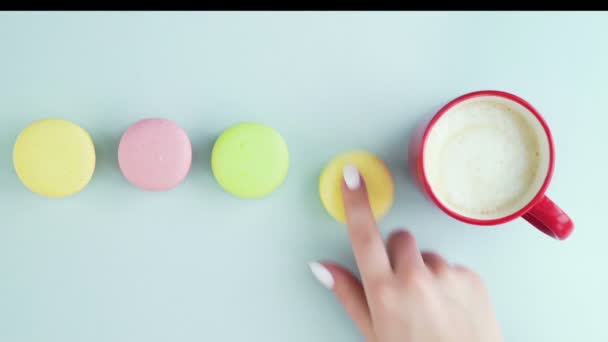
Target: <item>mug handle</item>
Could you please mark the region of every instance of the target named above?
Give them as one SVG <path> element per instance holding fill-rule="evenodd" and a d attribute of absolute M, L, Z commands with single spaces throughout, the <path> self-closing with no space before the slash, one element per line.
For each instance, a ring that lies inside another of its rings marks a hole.
<path fill-rule="evenodd" d="M 532 225 L 542 232 L 556 239 L 563 240 L 567 238 L 572 232 L 574 228 L 573 222 L 569 216 L 547 196 L 543 196 L 541 200 L 526 213 L 522 217 Z"/>

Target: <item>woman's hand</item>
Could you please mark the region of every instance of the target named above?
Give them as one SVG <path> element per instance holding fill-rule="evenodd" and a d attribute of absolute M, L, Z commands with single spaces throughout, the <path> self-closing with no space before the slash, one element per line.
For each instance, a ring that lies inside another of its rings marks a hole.
<path fill-rule="evenodd" d="M 350 271 L 332 262 L 310 263 L 311 270 L 322 284 L 333 291 L 368 342 L 492 342 L 503 341 L 489 298 L 482 282 L 476 274 L 467 268 L 448 264 L 440 255 L 430 252 L 419 253 L 414 237 L 406 231 L 397 231 L 391 235 L 386 247 L 378 230 L 369 203 L 365 185 L 355 166 L 346 166 L 344 170 L 342 189 L 349 233 L 355 258 L 361 275 L 361 282 Z"/>

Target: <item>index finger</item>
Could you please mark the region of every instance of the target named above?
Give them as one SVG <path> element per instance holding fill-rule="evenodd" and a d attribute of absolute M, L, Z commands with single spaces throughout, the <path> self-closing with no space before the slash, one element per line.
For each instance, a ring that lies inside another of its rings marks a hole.
<path fill-rule="evenodd" d="M 356 262 L 359 269 L 364 287 L 371 282 L 386 277 L 391 274 L 392 270 L 386 249 L 381 235 L 378 229 L 369 201 L 367 190 L 364 182 L 357 168 L 352 165 L 346 165 L 343 170 L 342 192 L 348 230 Z"/>

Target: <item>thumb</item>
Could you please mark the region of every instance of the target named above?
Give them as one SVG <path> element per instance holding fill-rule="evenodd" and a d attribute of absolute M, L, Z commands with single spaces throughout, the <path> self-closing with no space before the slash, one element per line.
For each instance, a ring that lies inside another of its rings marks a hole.
<path fill-rule="evenodd" d="M 366 341 L 375 341 L 370 313 L 363 287 L 360 281 L 348 270 L 342 266 L 331 262 L 311 262 L 309 266 L 314 276 L 323 286 L 333 291 L 347 313 L 358 327 Z"/>

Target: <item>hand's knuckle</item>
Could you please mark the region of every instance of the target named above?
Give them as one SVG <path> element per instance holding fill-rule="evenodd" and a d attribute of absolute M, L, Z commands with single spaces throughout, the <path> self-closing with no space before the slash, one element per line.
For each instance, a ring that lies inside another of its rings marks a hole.
<path fill-rule="evenodd" d="M 376 302 L 382 309 L 387 310 L 391 310 L 397 306 L 399 302 L 398 298 L 399 294 L 397 290 L 391 284 L 387 283 L 379 283 L 381 284 L 376 284 L 373 291 Z"/>
<path fill-rule="evenodd" d="M 478 287 L 483 287 L 484 285 L 482 278 L 476 273 L 471 271 L 472 272 L 469 272 L 468 276 L 473 286 Z"/>
<path fill-rule="evenodd" d="M 440 263 L 442 264 L 438 264 L 435 268 L 435 271 L 438 276 L 441 277 L 448 275 L 450 273 L 450 269 L 448 265 L 443 263 Z"/>
<path fill-rule="evenodd" d="M 428 280 L 426 276 L 420 272 L 414 272 L 410 274 L 409 275 L 405 281 L 405 284 L 406 288 L 410 291 L 419 291 L 421 292 L 427 290 Z"/>
<path fill-rule="evenodd" d="M 458 265 L 453 268 L 458 272 L 458 274 L 466 279 L 472 283 L 473 285 L 478 286 L 483 285 L 483 282 L 481 278 L 477 273 L 466 267 L 459 265 Z"/>
<path fill-rule="evenodd" d="M 453 278 L 454 278 L 454 274 L 450 270 L 448 267 L 437 267 L 434 272 L 435 275 L 438 279 L 443 280 L 449 280 Z"/>

